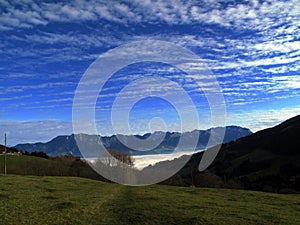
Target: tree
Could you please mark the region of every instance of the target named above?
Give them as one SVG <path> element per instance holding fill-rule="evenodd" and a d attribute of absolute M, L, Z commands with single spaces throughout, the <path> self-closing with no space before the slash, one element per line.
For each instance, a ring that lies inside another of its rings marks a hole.
<path fill-rule="evenodd" d="M 127 184 L 132 183 L 134 183 L 136 178 L 136 174 L 139 172 L 133 167 L 134 163 L 133 157 L 126 153 L 118 151 L 114 149 L 110 149 L 106 151 L 103 151 L 99 158 L 93 163 L 96 170 L 96 171 L 101 173 L 101 175 L 110 180 L 115 182 Z"/>
<path fill-rule="evenodd" d="M 127 153 L 118 151 L 114 149 L 109 149 L 104 155 L 102 158 L 104 164 L 109 166 L 112 167 L 122 167 L 126 166 L 124 164 L 129 165 L 127 166 L 132 166 L 134 165 L 134 161 L 133 157 L 128 154 Z"/>

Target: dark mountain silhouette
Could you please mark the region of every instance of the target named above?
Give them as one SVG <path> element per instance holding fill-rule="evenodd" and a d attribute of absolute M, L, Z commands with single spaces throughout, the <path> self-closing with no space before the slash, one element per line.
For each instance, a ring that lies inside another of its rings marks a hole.
<path fill-rule="evenodd" d="M 198 166 L 204 152 L 194 154 L 188 163 L 173 177 L 163 183 L 168 184 L 195 185 L 197 186 L 216 187 L 239 188 L 257 190 L 286 193 L 296 192 L 300 192 L 300 114 L 274 127 L 257 132 L 253 134 L 225 144 L 223 144 L 215 160 L 206 171 L 199 173 Z M 167 168 L 174 162 L 170 161 L 160 162 L 154 166 L 159 167 L 162 169 Z M 145 170 L 153 171 L 153 166 L 149 166 Z"/>
<path fill-rule="evenodd" d="M 177 132 L 154 132 L 154 139 L 156 134 L 163 134 L 164 138 L 162 142 L 155 149 L 148 151 L 137 151 L 130 148 L 126 146 L 120 142 L 116 135 L 108 137 L 101 137 L 97 135 L 89 135 L 81 134 L 77 136 L 84 137 L 88 142 L 93 143 L 98 143 L 100 138 L 104 146 L 108 149 L 116 149 L 119 151 L 125 152 L 131 155 L 154 154 L 170 153 L 173 152 L 179 141 L 181 134 Z M 23 144 L 19 144 L 14 147 L 22 151 L 33 152 L 44 152 L 50 156 L 63 155 L 71 153 L 76 156 L 82 156 L 77 145 L 76 140 L 76 135 L 73 134 L 68 136 L 59 136 L 46 143 Z M 211 130 L 212 131 L 218 134 L 221 133 L 223 128 L 218 127 L 206 130 L 195 130 L 191 132 L 186 132 L 185 135 L 198 135 L 199 139 L 197 145 L 197 149 L 204 149 L 207 145 L 209 138 Z M 249 129 L 236 126 L 227 126 L 225 135 L 224 142 L 228 142 L 252 134 L 252 133 Z M 151 134 L 148 133 L 143 135 L 120 135 L 124 141 L 128 143 L 133 142 L 133 138 L 144 139 L 148 138 Z M 97 148 L 96 144 L 94 148 Z"/>

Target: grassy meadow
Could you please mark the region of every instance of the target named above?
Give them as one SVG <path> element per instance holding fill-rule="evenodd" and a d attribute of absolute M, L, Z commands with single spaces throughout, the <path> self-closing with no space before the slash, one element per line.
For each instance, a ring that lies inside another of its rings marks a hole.
<path fill-rule="evenodd" d="M 41 224 L 190 224 L 276 224 L 300 224 L 300 195 L 284 195 L 250 191 L 222 189 L 190 188 L 157 185 L 138 187 L 132 187 L 75 177 L 27 176 L 9 175 L 5 177 L 0 175 L 0 223 L 4 225 Z"/>

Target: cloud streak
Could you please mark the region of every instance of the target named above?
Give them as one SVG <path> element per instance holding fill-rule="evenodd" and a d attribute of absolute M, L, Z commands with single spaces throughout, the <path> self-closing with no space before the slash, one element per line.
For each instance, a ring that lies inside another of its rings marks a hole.
<path fill-rule="evenodd" d="M 291 105 L 298 101 L 300 93 L 299 79 L 300 59 L 300 25 L 299 5 L 297 0 L 283 1 L 221 1 L 196 1 L 164 0 L 126 1 L 82 0 L 57 2 L 41 1 L 9 1 L 1 0 L 0 5 L 0 30 L 5 34 L 0 37 L 1 66 L 0 64 L 1 75 L 0 98 L 2 103 L 1 116 L 8 119 L 23 118 L 28 119 L 38 115 L 47 120 L 55 118 L 69 120 L 71 116 L 72 100 L 78 82 L 90 64 L 101 54 L 119 45 L 133 41 L 140 41 L 152 39 L 168 41 L 187 48 L 199 55 L 217 78 L 225 97 L 229 113 L 235 113 L 235 109 L 244 110 L 252 110 L 263 105 L 265 109 L 259 113 L 246 114 L 249 118 L 267 114 L 266 120 L 272 116 L 282 119 L 292 115 L 291 110 L 281 109 L 282 117 L 271 110 L 284 106 L 284 101 Z M 165 65 L 153 66 L 140 65 L 116 74 L 100 94 L 96 112 L 106 116 L 114 99 L 122 88 L 132 81 L 144 76 L 160 76 L 172 79 L 185 88 L 196 103 L 199 110 L 206 105 L 202 90 L 211 90 L 210 82 L 203 80 L 199 87 L 192 82 L 193 76 L 204 76 L 199 73 L 183 77 L 180 70 Z M 243 124 L 255 130 L 264 126 L 262 119 L 257 122 Z M 147 88 L 146 84 L 140 86 L 133 95 Z M 161 92 L 169 91 L 167 86 Z M 127 54 L 135 54 L 134 50 Z M 242 124 L 244 120 L 236 120 Z"/>

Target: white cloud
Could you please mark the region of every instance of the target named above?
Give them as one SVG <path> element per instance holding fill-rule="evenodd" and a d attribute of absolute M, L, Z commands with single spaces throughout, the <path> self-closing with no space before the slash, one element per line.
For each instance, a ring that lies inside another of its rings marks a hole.
<path fill-rule="evenodd" d="M 221 9 L 221 1 L 203 1 L 199 7 L 199 1 L 162 0 L 150 1 L 152 0 L 142 1 L 111 2 L 92 0 L 88 1 L 82 0 L 68 2 L 46 3 L 35 4 L 24 0 L 10 4 L 8 2 L 2 4 L 5 8 L 1 16 L 2 26 L 7 28 L 22 27 L 30 27 L 40 24 L 45 25 L 49 23 L 58 21 L 65 22 L 88 21 L 102 19 L 125 24 L 142 22 L 155 23 L 159 21 L 171 24 L 188 24 L 197 22 L 206 23 L 213 23 L 228 27 L 232 26 L 244 29 L 257 29 L 266 30 L 276 24 L 281 24 L 283 21 L 295 24 L 292 20 L 299 19 L 299 5 L 297 0 L 283 1 L 266 1 L 261 3 L 257 1 L 252 1 L 249 3 L 238 3 Z M 15 5 L 22 5 L 22 10 L 18 9 Z"/>
<path fill-rule="evenodd" d="M 32 97 L 32 94 L 27 94 L 29 95 L 21 95 L 15 96 L 11 97 L 13 96 L 2 98 L 0 98 L 0 101 L 6 101 L 17 100 L 21 99 L 28 98 Z"/>
<path fill-rule="evenodd" d="M 288 108 L 274 109 L 257 110 L 249 111 L 229 112 L 227 116 L 227 124 L 234 124 L 245 127 L 249 128 L 252 132 L 254 132 L 267 128 L 274 126 L 288 119 L 300 114 L 300 105 L 297 106 Z"/>
<path fill-rule="evenodd" d="M 290 40 L 291 41 L 278 39 L 276 40 L 259 43 L 256 44 L 252 46 L 255 50 L 262 51 L 265 53 L 276 52 L 285 53 L 289 53 L 294 51 L 298 51 L 300 48 L 300 41 L 296 41 Z"/>
<path fill-rule="evenodd" d="M 18 121 L 0 121 L 0 134 L 7 133 L 7 138 L 8 142 L 7 143 L 10 147 L 20 143 L 37 142 L 46 142 L 59 135 L 68 135 L 72 133 L 72 124 L 68 122 L 58 121 L 26 121 L 22 122 Z"/>
<path fill-rule="evenodd" d="M 246 67 L 251 67 L 256 66 L 254 67 L 261 66 L 265 66 L 276 65 L 285 64 L 296 63 L 300 61 L 300 56 L 296 57 L 288 58 L 290 57 L 284 56 L 275 56 L 277 57 L 268 58 L 264 58 L 256 60 L 247 61 L 243 60 L 240 60 L 241 64 Z"/>
<path fill-rule="evenodd" d="M 74 83 L 72 82 L 46 82 L 48 83 L 44 83 L 35 85 L 20 85 L 12 86 L 5 88 L 6 93 L 13 92 L 23 92 L 25 90 L 40 89 L 51 88 L 59 86 L 61 87 L 62 86 L 66 87 L 67 86 L 74 85 Z"/>
<path fill-rule="evenodd" d="M 25 42 L 23 46 L 13 47 L 4 43 L 0 44 L 5 50 L 0 51 L 11 58 L 20 57 L 26 58 L 27 65 L 22 64 L 22 69 L 29 65 L 42 63 L 88 60 L 96 59 L 98 55 L 88 53 L 87 49 L 97 47 L 104 47 L 109 48 L 123 43 L 127 41 L 152 39 L 165 40 L 190 48 L 203 57 L 209 68 L 216 71 L 216 77 L 220 79 L 228 104 L 241 105 L 267 101 L 270 96 L 260 95 L 261 94 L 273 94 L 290 91 L 290 95 L 277 95 L 274 99 L 291 97 L 297 95 L 300 82 L 299 75 L 277 76 L 299 71 L 300 67 L 300 42 L 296 38 L 300 35 L 299 16 L 300 7 L 297 0 L 285 1 L 266 1 L 262 2 L 254 0 L 247 3 L 241 3 L 231 4 L 227 7 L 221 7 L 220 1 L 203 1 L 200 7 L 197 1 L 150 1 L 125 1 L 121 3 L 94 0 L 90 1 L 78 0 L 64 3 L 60 2 L 36 3 L 24 0 L 12 3 L 1 1 L 0 29 L 5 30 L 20 28 L 27 28 L 56 22 L 77 23 L 97 20 L 101 26 L 97 31 L 87 34 L 71 32 L 59 33 L 43 32 L 25 33 L 9 36 L 9 40 Z M 163 31 L 159 34 L 139 35 L 130 34 L 109 33 L 104 25 L 108 21 L 114 22 L 127 26 L 139 23 L 143 25 L 150 23 L 156 25 L 162 22 L 170 24 L 203 24 L 204 29 L 207 23 L 222 26 L 239 32 L 248 31 L 255 33 L 255 35 L 237 37 L 218 33 L 214 29 L 208 30 L 212 36 L 183 33 L 175 29 L 174 34 Z M 58 83 L 48 82 L 40 85 L 20 85 L 3 88 L 3 93 L 15 93 L 59 87 L 77 85 L 73 83 Z M 56 98 L 54 93 L 49 93 L 48 97 L 54 99 L 48 100 L 54 105 L 37 105 L 42 102 L 29 103 L 26 107 L 37 108 L 56 108 L 58 102 L 70 101 L 71 97 L 60 95 L 61 99 Z M 31 77 L 31 73 L 16 73 L 7 75 L 9 78 Z M 31 46 L 45 44 L 49 46 L 44 50 L 26 47 L 29 42 Z M 52 74 L 50 78 L 58 78 L 73 75 L 61 74 Z M 203 83 L 203 88 L 209 88 L 209 83 Z M 115 94 L 108 93 L 105 97 L 114 97 Z M 30 57 L 36 57 L 40 60 L 27 60 Z M 75 76 L 79 77 L 84 71 L 79 71 Z M 124 76 L 119 78 L 119 81 L 129 78 Z M 66 47 L 61 48 L 54 45 L 61 44 Z M 140 87 L 137 91 L 142 91 L 146 85 Z M 202 49 L 211 51 L 209 53 L 203 53 Z M 193 88 L 192 84 L 186 84 L 188 88 Z M 32 77 L 37 77 L 41 74 L 32 74 Z M 70 107 L 70 103 L 60 105 Z M 264 77 L 267 73 L 270 77 Z"/>
<path fill-rule="evenodd" d="M 292 76 L 291 75 L 289 76 L 281 76 L 273 77 L 271 78 L 272 82 L 273 84 L 274 82 L 274 87 L 271 89 L 282 90 L 287 91 L 293 89 L 300 89 L 300 75 L 296 75 Z"/>
<path fill-rule="evenodd" d="M 170 35 L 166 34 L 145 36 L 114 36 L 105 32 L 105 27 L 102 34 L 84 34 L 68 33 L 64 34 L 46 33 L 29 34 L 24 37 L 13 37 L 23 41 L 52 44 L 62 43 L 72 47 L 71 49 L 67 47 L 63 49 L 52 50 L 56 57 L 44 58 L 49 61 L 74 60 L 88 60 L 95 59 L 97 55 L 82 55 L 82 51 L 73 46 L 80 46 L 86 49 L 90 47 L 115 46 L 131 40 L 137 40 L 154 39 L 167 40 L 180 45 L 205 48 L 215 51 L 212 55 L 216 60 L 206 59 L 211 69 L 232 69 L 270 65 L 295 64 L 300 60 L 299 55 L 300 42 L 293 39 L 299 34 L 299 16 L 296 12 L 299 7 L 294 0 L 284 2 L 280 1 L 264 2 L 252 1 L 248 4 L 241 3 L 222 8 L 218 2 L 204 1 L 201 6 L 196 6 L 196 2 L 192 1 L 185 2 L 179 1 L 130 1 L 122 3 L 113 4 L 102 1 L 91 1 L 87 2 L 79 0 L 74 2 L 64 3 L 43 3 L 32 7 L 30 3 L 23 2 L 24 11 L 31 9 L 35 18 L 49 16 L 44 20 L 50 23 L 56 21 L 74 22 L 98 19 L 105 19 L 126 24 L 130 22 L 135 23 L 144 22 L 155 23 L 164 21 L 172 24 L 185 23 L 189 24 L 197 22 L 210 23 L 233 27 L 237 30 L 247 29 L 256 31 L 263 35 L 255 39 L 219 39 L 215 37 L 206 38 L 194 35 Z M 19 11 L 12 5 L 9 10 L 10 16 L 2 16 L 2 27 L 32 26 Z M 39 53 L 33 50 L 27 51 L 20 48 L 11 50 L 6 54 L 18 54 L 23 57 L 38 56 L 42 54 L 52 54 L 48 51 Z M 296 71 L 300 68 L 294 66 L 289 70 Z M 284 55 L 276 56 L 275 53 L 283 53 Z M 240 59 L 242 55 L 248 56 L 244 59 Z M 91 14 L 85 16 L 85 12 Z"/>

